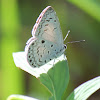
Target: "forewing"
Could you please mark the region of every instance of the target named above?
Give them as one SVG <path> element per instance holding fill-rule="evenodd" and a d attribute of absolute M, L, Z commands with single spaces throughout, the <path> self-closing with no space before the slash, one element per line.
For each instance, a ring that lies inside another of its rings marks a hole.
<path fill-rule="evenodd" d="M 59 44 L 57 43 L 62 44 L 63 44 L 63 39 L 61 30 L 59 21 L 57 15 L 56 17 L 56 13 L 51 6 L 49 6 L 45 8 L 40 15 L 37 20 L 35 25 L 34 26 L 32 30 L 32 34 L 33 38 L 34 36 L 40 39 L 40 38 L 44 38 L 43 39 Z"/>

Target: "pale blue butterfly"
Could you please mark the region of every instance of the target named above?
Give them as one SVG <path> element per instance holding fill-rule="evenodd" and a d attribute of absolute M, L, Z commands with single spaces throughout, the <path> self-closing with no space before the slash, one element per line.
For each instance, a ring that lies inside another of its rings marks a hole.
<path fill-rule="evenodd" d="M 56 17 L 56 13 L 51 6 L 49 6 L 45 8 L 40 15 L 37 20 L 35 25 L 34 26 L 32 30 L 32 36 L 28 41 L 26 44 L 27 44 L 25 48 L 27 60 L 30 66 L 35 67 L 39 67 L 43 65 L 53 59 L 58 57 L 62 55 L 67 47 L 63 42 L 63 38 L 62 33 L 60 26 L 60 25 L 57 15 Z"/>

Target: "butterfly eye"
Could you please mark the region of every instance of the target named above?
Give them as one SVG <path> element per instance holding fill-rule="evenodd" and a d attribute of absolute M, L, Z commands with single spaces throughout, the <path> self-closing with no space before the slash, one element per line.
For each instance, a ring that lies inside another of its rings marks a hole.
<path fill-rule="evenodd" d="M 67 45 L 64 45 L 65 50 L 67 47 Z"/>

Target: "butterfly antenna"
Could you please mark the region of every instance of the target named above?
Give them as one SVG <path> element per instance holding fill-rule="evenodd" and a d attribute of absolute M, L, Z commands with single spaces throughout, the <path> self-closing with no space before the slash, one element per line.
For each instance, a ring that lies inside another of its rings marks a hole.
<path fill-rule="evenodd" d="M 64 42 L 68 36 L 70 32 L 70 31 L 69 29 L 64 39 Z"/>
<path fill-rule="evenodd" d="M 84 42 L 86 40 L 79 40 L 81 41 L 76 41 L 66 42 L 69 43 L 75 43 L 80 42 Z"/>

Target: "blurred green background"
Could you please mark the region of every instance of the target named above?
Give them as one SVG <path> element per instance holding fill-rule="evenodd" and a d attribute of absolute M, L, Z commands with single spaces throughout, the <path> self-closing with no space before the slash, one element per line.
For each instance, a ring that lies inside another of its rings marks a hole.
<path fill-rule="evenodd" d="M 7 97 L 12 94 L 21 94 L 30 96 L 38 98 L 43 98 L 40 100 L 47 100 L 50 95 L 50 94 L 45 87 L 40 84 L 39 80 L 25 72 L 15 66 L 12 55 L 12 52 L 15 52 L 24 51 L 25 46 L 27 41 L 31 36 L 31 31 L 36 20 L 41 12 L 46 6 L 50 5 L 53 7 L 56 12 L 60 22 L 62 31 L 63 32 L 63 36 L 64 38 L 67 33 L 69 29 L 71 31 L 68 38 L 65 42 L 66 43 L 70 41 L 85 40 L 87 41 L 83 42 L 82 42 L 70 44 L 66 45 L 68 46 L 65 54 L 67 55 L 69 65 L 70 77 L 70 82 L 68 88 L 66 92 L 66 96 L 75 88 L 84 82 L 93 78 L 100 75 L 100 22 L 100 0 L 0 0 L 0 100 L 6 100 Z M 100 90 L 99 90 L 88 99 L 89 100 L 100 100 Z M 62 67 L 63 69 L 63 64 Z"/>

